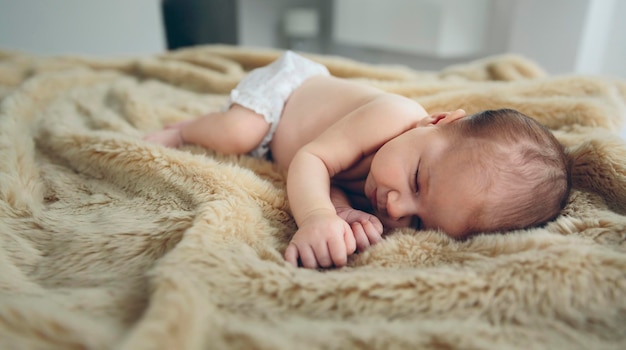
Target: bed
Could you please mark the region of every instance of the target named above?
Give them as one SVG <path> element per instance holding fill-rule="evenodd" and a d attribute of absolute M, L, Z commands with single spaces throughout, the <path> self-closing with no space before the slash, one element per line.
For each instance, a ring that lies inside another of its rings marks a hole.
<path fill-rule="evenodd" d="M 326 65 L 332 74 L 417 99 L 429 111 L 464 108 L 469 114 L 487 108 L 512 107 L 532 116 L 550 128 L 566 147 L 573 164 L 573 189 L 569 202 L 558 218 L 542 227 L 456 241 L 438 232 L 401 229 L 388 234 L 382 243 L 351 257 L 346 268 L 322 270 L 293 268 L 281 256 L 296 227 L 289 211 L 283 175 L 269 161 L 243 156 L 223 156 L 195 146 L 169 149 L 142 141 L 142 135 L 165 125 L 224 107 L 228 93 L 250 69 L 270 63 L 281 51 L 221 45 L 205 45 L 144 57 L 93 58 L 74 56 L 45 57 L 0 50 L 0 349 L 291 349 L 295 348 L 426 349 L 626 349 L 626 142 L 617 135 L 626 117 L 626 81 L 604 77 L 572 75 L 549 76 L 533 61 L 514 55 L 494 56 L 434 71 L 419 71 L 401 66 L 373 65 L 335 56 L 306 55 Z"/>

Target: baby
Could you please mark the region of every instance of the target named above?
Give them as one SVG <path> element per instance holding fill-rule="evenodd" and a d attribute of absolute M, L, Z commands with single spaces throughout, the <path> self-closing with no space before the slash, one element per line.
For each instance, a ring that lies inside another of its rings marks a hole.
<path fill-rule="evenodd" d="M 368 86 L 332 77 L 324 66 L 288 51 L 274 63 L 250 72 L 230 94 L 230 109 L 172 125 L 146 136 L 146 140 L 175 148 L 185 143 L 197 144 L 227 154 L 250 154 L 271 159 L 282 169 L 287 170 L 287 194 L 298 228 L 283 256 L 290 264 L 313 268 L 345 265 L 350 254 L 361 251 L 380 241 L 384 230 L 404 227 L 439 230 L 454 238 L 464 238 L 474 233 L 511 230 L 539 225 L 555 218 L 566 203 L 570 187 L 568 163 L 562 147 L 548 130 L 532 119 L 514 110 L 490 110 L 469 116 L 461 109 L 429 115 L 417 101 Z"/>

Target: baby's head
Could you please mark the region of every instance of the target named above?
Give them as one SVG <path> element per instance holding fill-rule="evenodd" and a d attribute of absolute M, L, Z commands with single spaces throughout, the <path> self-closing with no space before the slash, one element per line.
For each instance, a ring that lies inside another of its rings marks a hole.
<path fill-rule="evenodd" d="M 511 230 L 540 225 L 556 217 L 567 201 L 571 184 L 568 160 L 562 147 L 549 130 L 530 118 L 513 109 L 487 110 L 467 117 L 462 109 L 449 113 L 433 114 L 411 129 L 384 144 L 373 157 L 364 190 L 376 214 L 387 229 L 410 226 L 425 229 L 440 229 L 453 238 L 463 238 L 475 233 Z"/>
<path fill-rule="evenodd" d="M 471 174 L 478 180 L 479 198 L 480 204 L 476 209 L 468 233 L 499 231 L 525 228 L 543 224 L 555 218 L 564 207 L 568 198 L 571 185 L 569 162 L 562 146 L 548 129 L 529 117 L 515 110 L 509 109 L 487 110 L 458 120 L 442 127 L 442 131 L 452 140 L 450 144 L 457 162 L 458 169 L 472 169 Z"/>

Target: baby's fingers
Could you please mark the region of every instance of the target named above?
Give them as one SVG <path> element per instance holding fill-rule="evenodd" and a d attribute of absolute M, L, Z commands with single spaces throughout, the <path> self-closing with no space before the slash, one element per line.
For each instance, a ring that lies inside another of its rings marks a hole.
<path fill-rule="evenodd" d="M 373 216 L 370 216 L 367 222 L 371 224 L 371 227 L 381 235 L 382 235 L 384 229 L 383 226 L 382 222 L 377 217 L 372 215 Z M 364 224 L 364 228 L 366 229 L 366 233 L 368 230 L 368 226 L 367 228 Z"/>
<path fill-rule="evenodd" d="M 363 223 L 363 228 L 364 230 L 370 245 L 374 245 L 382 241 L 382 226 L 380 230 L 377 228 L 375 226 L 372 222 L 368 221 Z"/>
<path fill-rule="evenodd" d="M 333 265 L 333 261 L 330 254 L 330 249 L 329 245 L 326 241 L 322 240 L 322 241 L 317 242 L 314 252 L 316 263 L 317 264 L 322 267 L 325 268 L 329 267 Z"/>
<path fill-rule="evenodd" d="M 295 267 L 298 267 L 298 250 L 297 246 L 293 243 L 290 243 L 287 248 L 284 254 L 284 259 L 289 263 Z"/>
<path fill-rule="evenodd" d="M 341 267 L 347 264 L 347 255 L 345 242 L 344 237 L 340 236 L 333 236 L 328 242 L 328 249 L 330 253 L 331 258 L 335 267 Z"/>
<path fill-rule="evenodd" d="M 318 266 L 313 250 L 307 245 L 302 247 L 298 247 L 295 243 L 291 242 L 287 248 L 284 254 L 284 259 L 289 263 L 295 267 L 298 267 L 298 260 L 300 260 L 302 266 L 309 268 L 317 268 Z"/>
<path fill-rule="evenodd" d="M 299 248 L 299 251 L 300 261 L 303 267 L 307 268 L 314 269 L 318 267 L 318 263 L 315 254 L 313 250 L 309 245 L 305 245 L 305 246 Z"/>
<path fill-rule="evenodd" d="M 361 252 L 367 249 L 370 245 L 369 239 L 364 229 L 362 224 L 359 222 L 354 222 L 351 226 L 353 232 L 353 236 L 356 242 L 356 246 L 359 252 Z"/>
<path fill-rule="evenodd" d="M 351 255 L 355 252 L 357 248 L 357 244 L 356 237 L 353 233 L 352 230 L 346 230 L 344 233 L 343 238 L 345 246 L 345 251 L 347 255 Z"/>

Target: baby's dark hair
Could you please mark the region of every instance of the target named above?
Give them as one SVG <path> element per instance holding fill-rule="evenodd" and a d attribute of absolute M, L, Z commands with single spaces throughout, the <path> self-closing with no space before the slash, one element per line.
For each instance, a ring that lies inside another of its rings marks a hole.
<path fill-rule="evenodd" d="M 453 138 L 453 147 L 459 158 L 478 166 L 478 171 L 474 173 L 480 176 L 481 197 L 484 193 L 482 204 L 474 215 L 475 221 L 470 233 L 510 230 L 526 228 L 541 225 L 555 218 L 566 205 L 571 187 L 570 162 L 562 146 L 548 129 L 533 119 L 513 109 L 488 110 L 466 117 L 448 125 L 446 129 L 458 136 Z"/>

